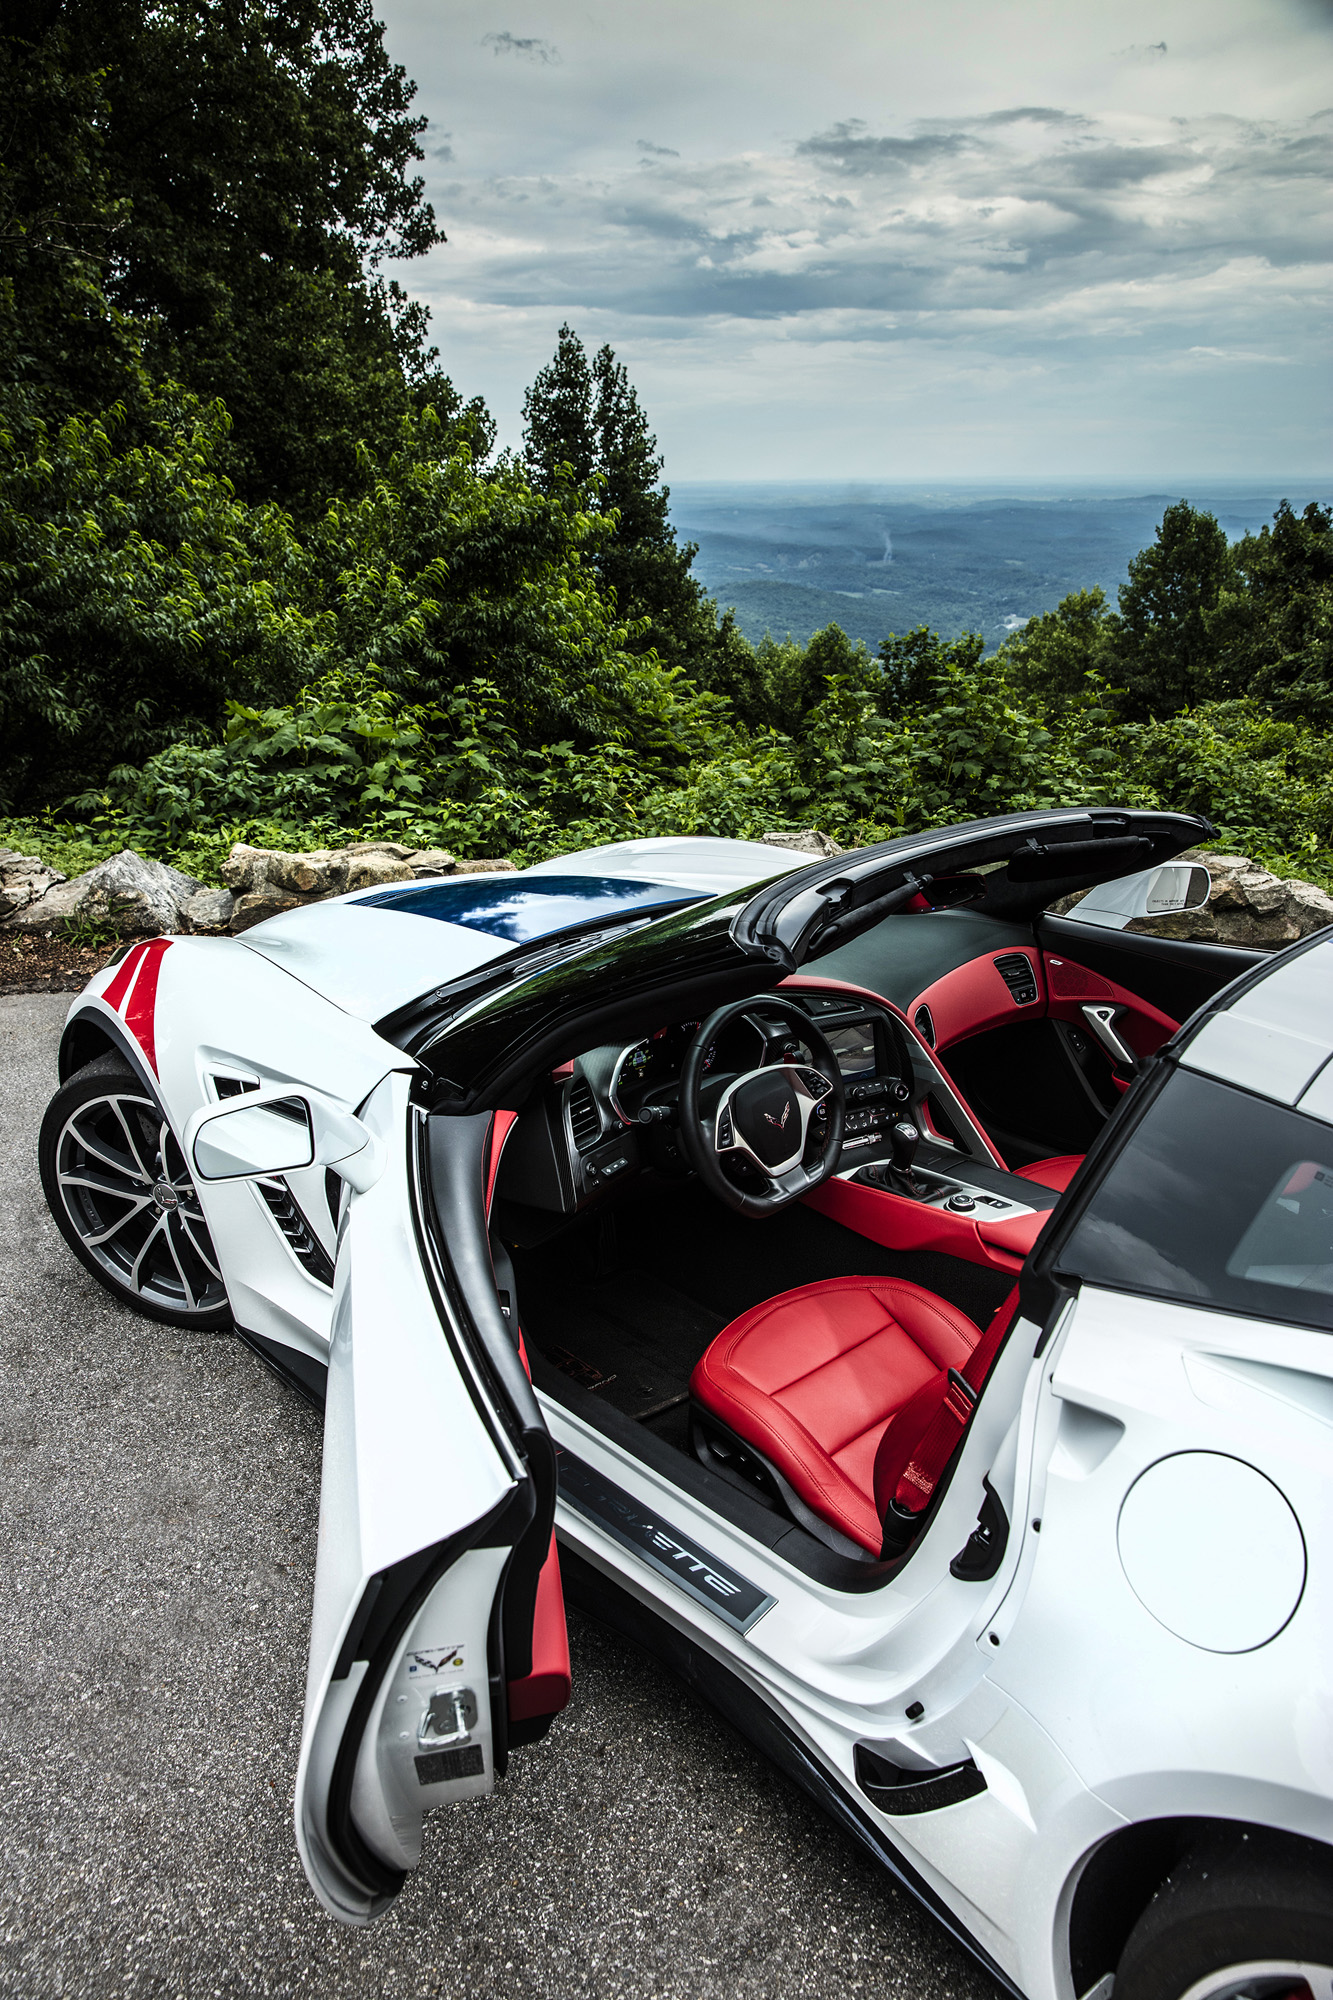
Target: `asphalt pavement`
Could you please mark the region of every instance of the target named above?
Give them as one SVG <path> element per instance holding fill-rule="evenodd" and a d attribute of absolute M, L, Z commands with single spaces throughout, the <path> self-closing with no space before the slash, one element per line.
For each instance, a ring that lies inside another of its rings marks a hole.
<path fill-rule="evenodd" d="M 25 1996 L 420 1996 L 903 1996 L 903 2000 L 990 2000 L 996 1990 L 865 1856 L 708 1709 L 601 1629 L 570 1614 L 575 1698 L 544 1743 L 518 1753 L 495 1796 L 428 1821 L 426 1856 L 393 1909 L 368 1931 L 349 1931 L 323 1915 L 300 1873 L 291 1826 L 319 1494 L 321 1420 L 230 1336 L 181 1334 L 116 1306 L 70 1256 L 44 1209 L 36 1168 L 36 1129 L 51 1089 L 67 995 L 0 997 L 0 1847 L 0 1992 Z"/>

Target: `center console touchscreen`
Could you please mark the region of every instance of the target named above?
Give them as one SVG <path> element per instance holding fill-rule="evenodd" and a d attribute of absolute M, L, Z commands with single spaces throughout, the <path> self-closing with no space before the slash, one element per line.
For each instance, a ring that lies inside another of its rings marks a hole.
<path fill-rule="evenodd" d="M 842 1077 L 849 1078 L 874 1073 L 877 1067 L 877 1054 L 874 1025 L 869 1020 L 824 1029 L 825 1036 L 836 1058 Z"/>

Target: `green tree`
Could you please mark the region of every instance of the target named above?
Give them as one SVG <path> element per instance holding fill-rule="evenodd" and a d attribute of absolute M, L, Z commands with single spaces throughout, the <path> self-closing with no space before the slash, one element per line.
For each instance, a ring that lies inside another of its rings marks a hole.
<path fill-rule="evenodd" d="M 729 678 L 745 668 L 733 622 L 723 617 L 691 573 L 697 545 L 678 543 L 670 520 L 669 489 L 661 480 L 664 462 L 634 386 L 610 345 L 603 345 L 591 362 L 574 329 L 563 324 L 552 362 L 539 371 L 524 399 L 524 450 L 532 482 L 548 495 L 570 480 L 611 523 L 595 557 L 601 583 L 613 589 L 623 613 L 642 624 L 633 642 L 639 651 L 652 651 L 718 692 L 730 693 Z"/>
<path fill-rule="evenodd" d="M 1114 673 L 1122 712 L 1134 718 L 1169 715 L 1215 691 L 1217 650 L 1212 621 L 1223 593 L 1233 582 L 1234 566 L 1226 535 L 1214 517 L 1182 500 L 1166 509 L 1154 543 L 1130 560 L 1128 581 L 1119 590 L 1119 620 L 1113 639 Z"/>
<path fill-rule="evenodd" d="M 1333 511 L 1312 501 L 1299 516 L 1285 499 L 1276 509 L 1273 524 L 1241 539 L 1232 551 L 1237 587 L 1220 605 L 1212 623 L 1223 683 L 1233 696 L 1253 695 L 1283 718 L 1333 724 Z"/>
<path fill-rule="evenodd" d="M 585 488 L 599 468 L 593 421 L 593 376 L 583 344 L 567 322 L 560 328 L 553 360 L 538 372 L 523 401 L 525 461 L 533 483 L 542 493 L 553 494 L 569 482 Z"/>
<path fill-rule="evenodd" d="M 491 441 L 481 405 L 463 407 L 426 346 L 426 311 L 378 273 L 382 259 L 418 256 L 442 239 L 419 177 L 411 176 L 425 120 L 410 114 L 414 86 L 389 58 L 369 0 L 184 0 L 147 8 L 140 0 L 35 0 L 4 45 L 6 104 L 16 91 L 21 113 L 4 134 L 3 177 L 10 212 L 11 372 L 61 388 L 60 415 L 114 400 L 98 382 L 123 356 L 122 327 L 131 324 L 146 369 L 225 403 L 232 421 L 226 464 L 241 495 L 305 509 L 357 484 L 361 440 L 377 454 L 390 450 L 404 414 L 428 401 L 482 447 Z M 51 292 L 52 265 L 99 275 L 78 312 L 32 313 Z M 105 350 L 90 370 L 88 348 Z"/>
<path fill-rule="evenodd" d="M 1096 587 L 1065 596 L 1054 611 L 1032 618 L 1000 648 L 1000 655 L 1016 687 L 1028 696 L 1058 707 L 1087 693 L 1090 676 L 1107 677 L 1112 671 L 1111 654 L 1119 621 L 1107 609 L 1104 590 Z"/>

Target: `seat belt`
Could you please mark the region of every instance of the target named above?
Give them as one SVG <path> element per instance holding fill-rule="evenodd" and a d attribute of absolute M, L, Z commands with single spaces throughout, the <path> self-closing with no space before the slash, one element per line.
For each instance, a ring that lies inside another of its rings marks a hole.
<path fill-rule="evenodd" d="M 876 1503 L 884 1524 L 883 1559 L 889 1560 L 903 1552 L 913 1538 L 938 1483 L 955 1452 L 996 1357 L 1018 1309 L 1019 1294 L 1016 1286 L 994 1315 L 961 1370 L 945 1368 L 899 1411 L 886 1430 L 876 1454 L 874 1481 Z"/>

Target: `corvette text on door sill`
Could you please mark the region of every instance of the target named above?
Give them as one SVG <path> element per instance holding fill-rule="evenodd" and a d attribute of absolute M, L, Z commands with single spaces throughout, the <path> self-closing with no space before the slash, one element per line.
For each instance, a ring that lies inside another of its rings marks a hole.
<path fill-rule="evenodd" d="M 568 1504 L 743 1633 L 777 1601 L 657 1515 L 569 1451 L 561 1450 L 558 1455 L 559 1493 Z"/>

